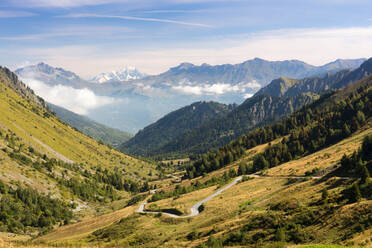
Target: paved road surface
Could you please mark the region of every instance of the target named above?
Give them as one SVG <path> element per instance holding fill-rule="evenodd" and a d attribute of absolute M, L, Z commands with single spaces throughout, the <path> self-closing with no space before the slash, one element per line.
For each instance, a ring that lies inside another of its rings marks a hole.
<path fill-rule="evenodd" d="M 242 178 L 242 176 L 239 176 L 232 182 L 224 187 L 215 192 L 211 195 L 204 199 L 198 202 L 193 206 L 192 206 L 190 210 L 191 212 L 190 214 L 182 216 L 180 216 L 173 214 L 162 212 L 161 213 L 170 217 L 175 218 L 187 218 L 195 216 L 199 214 L 199 207 L 208 201 L 212 199 L 224 191 L 228 189 L 238 183 Z M 147 202 L 142 202 L 137 211 L 139 213 L 160 213 L 155 211 L 150 211 L 144 210 L 145 205 L 146 207 Z"/>

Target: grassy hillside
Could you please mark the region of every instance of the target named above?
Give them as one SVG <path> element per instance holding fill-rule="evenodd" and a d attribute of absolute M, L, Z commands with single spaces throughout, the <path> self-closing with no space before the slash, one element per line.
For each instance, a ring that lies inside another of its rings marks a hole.
<path fill-rule="evenodd" d="M 157 173 L 153 165 L 147 163 L 121 153 L 92 139 L 61 122 L 48 111 L 40 98 L 36 96 L 19 81 L 7 70 L 0 68 L 0 193 L 0 230 L 28 234 L 35 234 L 39 231 L 48 231 L 56 224 L 62 225 L 77 220 L 82 216 L 111 211 L 116 208 L 114 204 L 117 200 L 123 204 L 130 199 L 132 194 L 148 190 L 148 185 L 144 182 L 156 177 Z M 61 206 L 61 210 L 57 212 L 57 206 Z M 24 216 L 19 213 L 30 213 Z"/>
<path fill-rule="evenodd" d="M 161 215 L 148 214 L 144 215 L 136 214 L 133 206 L 116 212 L 118 222 L 100 229 L 96 227 L 85 229 L 82 236 L 77 235 L 81 229 L 75 225 L 66 226 L 54 232 L 39 239 L 50 244 L 69 245 L 124 247 L 220 247 L 224 246 L 229 247 L 287 247 L 303 247 L 298 244 L 338 244 L 350 247 L 362 246 L 367 247 L 371 246 L 370 234 L 372 233 L 371 226 L 366 225 L 365 217 L 371 216 L 372 202 L 364 197 L 357 203 L 349 203 L 337 200 L 342 196 L 342 191 L 358 179 L 343 179 L 337 176 L 316 178 L 294 178 L 298 176 L 304 176 L 304 172 L 319 166 L 310 162 L 314 160 L 322 162 L 320 172 L 328 172 L 340 166 L 340 150 L 349 155 L 358 149 L 366 136 L 372 134 L 372 127 L 368 125 L 363 130 L 335 145 L 295 161 L 267 170 L 267 176 L 253 179 L 242 182 L 206 203 L 204 211 L 198 216 L 187 219 L 174 219 Z M 215 191 L 216 185 L 207 188 L 191 192 L 175 198 L 165 199 L 151 203 L 160 208 L 175 208 L 181 210 L 188 209 L 197 201 Z M 202 182 L 221 175 L 226 171 L 232 169 L 237 170 L 240 163 L 252 163 L 254 155 L 266 148 L 270 145 L 266 144 L 257 149 L 253 148 L 246 151 L 244 158 L 231 164 L 227 167 L 211 173 L 203 177 L 183 181 L 181 185 L 185 186 L 197 181 Z M 103 216 L 95 219 L 87 220 L 80 225 L 89 227 L 88 223 L 103 223 L 107 218 Z M 278 170 L 283 172 L 278 176 L 274 176 Z M 325 202 L 324 195 L 326 190 L 328 195 Z M 284 241 L 279 239 L 283 239 L 281 228 L 284 230 Z M 338 247 L 336 246 L 318 246 L 322 247 Z M 309 245 L 304 247 L 319 247 Z"/>
<path fill-rule="evenodd" d="M 132 136 L 131 134 L 112 128 L 96 122 L 84 116 L 79 115 L 65 109 L 61 107 L 48 103 L 48 105 L 57 116 L 63 121 L 67 123 L 81 132 L 93 138 L 106 144 L 111 145 L 116 148 L 118 148 L 120 144 L 129 140 Z"/>

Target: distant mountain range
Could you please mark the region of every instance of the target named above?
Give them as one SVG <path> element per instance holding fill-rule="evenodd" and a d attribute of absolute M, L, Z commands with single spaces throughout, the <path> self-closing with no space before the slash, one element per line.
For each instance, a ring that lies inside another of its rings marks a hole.
<path fill-rule="evenodd" d="M 365 61 L 365 59 L 345 60 L 340 59 L 322 66 L 314 66 L 298 60 L 273 61 L 269 61 L 258 58 L 257 58 L 233 65 L 229 64 L 219 65 L 214 66 L 206 64 L 202 64 L 201 66 L 197 66 L 190 63 L 183 63 L 158 76 L 166 81 L 170 81 L 174 83 L 178 83 L 183 81 L 193 84 L 201 83 L 206 84 L 222 84 L 241 85 L 258 83 L 261 86 L 267 85 L 270 81 L 281 76 L 293 78 L 302 78 L 310 76 L 319 75 L 330 72 L 336 72 L 342 69 L 350 69 L 355 68 Z M 256 88 L 255 87 L 246 86 L 249 88 Z"/>
<path fill-rule="evenodd" d="M 105 83 L 111 81 L 126 81 L 144 78 L 144 77 L 148 76 L 144 73 L 142 73 L 136 69 L 137 68 L 131 66 L 127 66 L 121 70 L 108 72 L 99 74 L 99 75 L 94 77 L 89 81 L 96 83 Z"/>
<path fill-rule="evenodd" d="M 256 58 L 242 63 L 233 65 L 229 64 L 212 66 L 207 64 L 203 64 L 199 66 L 188 63 L 183 63 L 160 74 L 127 81 L 117 81 L 118 74 L 112 75 L 105 74 L 104 76 L 96 78 L 97 82 L 108 79 L 103 83 L 94 83 L 82 79 L 74 73 L 62 69 L 49 66 L 43 63 L 18 69 L 16 72 L 26 84 L 30 79 L 35 79 L 50 86 L 63 85 L 79 89 L 87 88 L 97 95 L 108 96 L 119 100 L 114 103 L 98 108 L 87 114 L 91 119 L 109 126 L 133 133 L 152 123 L 171 111 L 198 101 L 215 101 L 227 104 L 234 103 L 240 103 L 276 78 L 285 77 L 298 79 L 313 76 L 321 76 L 341 70 L 357 68 L 366 59 L 344 60 L 339 60 L 320 66 L 313 66 L 299 60 L 271 61 Z M 124 71 L 122 79 L 127 79 Z"/>
<path fill-rule="evenodd" d="M 282 77 L 274 80 L 268 85 L 260 90 L 252 97 L 244 101 L 242 104 L 221 116 L 207 120 L 197 127 L 190 129 L 185 129 L 183 134 L 175 138 L 164 145 L 162 141 L 162 137 L 158 137 L 158 142 L 149 147 L 145 147 L 140 144 L 145 144 L 150 141 L 141 134 L 146 133 L 151 133 L 156 130 L 150 130 L 154 127 L 166 129 L 158 126 L 162 123 L 159 121 L 140 132 L 133 138 L 121 146 L 122 150 L 136 154 L 156 157 L 160 158 L 165 157 L 174 157 L 202 153 L 225 144 L 256 127 L 279 120 L 293 112 L 300 107 L 320 97 L 321 94 L 328 90 L 341 88 L 349 84 L 372 74 L 372 59 L 370 59 L 354 70 L 343 70 L 334 74 L 328 73 L 322 77 L 312 77 L 299 80 L 295 79 L 290 79 Z M 167 122 L 167 129 L 174 128 Z M 166 116 L 160 120 L 171 118 Z"/>
<path fill-rule="evenodd" d="M 118 85 L 114 82 L 110 85 L 106 84 L 106 94 L 115 94 L 116 96 L 132 94 L 136 94 L 154 98 L 160 96 L 162 97 L 176 94 L 181 95 L 196 95 L 200 98 L 207 96 L 221 97 L 228 99 L 232 102 L 240 102 L 244 100 L 247 95 L 251 95 L 274 79 L 282 76 L 297 79 L 329 73 L 333 73 L 343 69 L 355 69 L 366 60 L 365 59 L 345 60 L 337 60 L 322 66 L 313 66 L 301 61 L 296 60 L 276 61 L 269 61 L 256 58 L 242 63 L 233 65 L 229 64 L 212 66 L 213 65 L 204 64 L 197 66 L 190 63 L 183 63 L 176 67 L 171 68 L 167 71 L 158 75 L 145 77 L 145 78 L 131 81 L 131 85 L 125 84 Z"/>

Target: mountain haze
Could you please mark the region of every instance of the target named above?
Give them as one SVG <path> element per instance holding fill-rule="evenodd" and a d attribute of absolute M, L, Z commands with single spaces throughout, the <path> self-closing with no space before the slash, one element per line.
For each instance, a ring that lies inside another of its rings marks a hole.
<path fill-rule="evenodd" d="M 63 121 L 67 123 L 81 132 L 93 138 L 106 144 L 111 145 L 116 148 L 124 141 L 129 140 L 132 136 L 131 134 L 112 128 L 108 127 L 104 125 L 91 120 L 87 117 L 76 114 L 61 107 L 48 103 L 48 105 L 53 112 L 55 112 L 58 117 Z"/>
<path fill-rule="evenodd" d="M 305 78 L 300 80 L 284 78 L 275 79 L 268 85 L 260 90 L 252 97 L 246 100 L 235 109 L 223 116 L 208 121 L 180 136 L 161 147 L 156 150 L 151 148 L 146 152 L 151 156 L 159 155 L 180 156 L 202 153 L 228 143 L 232 140 L 246 133 L 256 127 L 279 120 L 302 106 L 311 102 L 319 98 L 321 94 L 330 89 L 338 89 L 372 74 L 371 58 L 363 63 L 360 67 L 354 70 L 343 70 L 334 74 L 327 74 L 322 77 Z"/>
<path fill-rule="evenodd" d="M 94 83 L 82 79 L 74 73 L 60 68 L 55 68 L 42 63 L 16 70 L 17 74 L 27 83 L 36 80 L 52 87 L 54 93 L 60 90 L 59 85 L 63 85 L 77 89 L 88 89 L 90 95 L 100 96 L 113 98 L 112 103 L 97 107 L 87 113 L 87 117 L 97 122 L 122 130 L 133 133 L 152 123 L 168 113 L 197 101 L 218 101 L 226 104 L 235 103 L 241 103 L 248 97 L 252 95 L 272 80 L 279 77 L 298 78 L 319 75 L 324 75 L 329 72 L 333 72 L 343 69 L 353 69 L 361 64 L 365 59 L 345 60 L 338 60 L 322 66 L 314 66 L 298 60 L 270 61 L 257 58 L 237 64 L 212 65 L 204 64 L 199 66 L 188 63 L 183 63 L 160 74 L 127 81 L 119 81 L 111 80 L 111 75 L 106 83 Z"/>

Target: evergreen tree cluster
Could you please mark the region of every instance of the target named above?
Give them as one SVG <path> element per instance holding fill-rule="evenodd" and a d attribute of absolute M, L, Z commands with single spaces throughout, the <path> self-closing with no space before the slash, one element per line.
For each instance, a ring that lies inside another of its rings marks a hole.
<path fill-rule="evenodd" d="M 140 184 L 140 183 L 127 178 L 121 173 L 120 174 L 116 166 L 115 171 L 110 171 L 107 169 L 102 170 L 101 167 L 97 169 L 95 174 L 90 176 L 94 178 L 95 178 L 96 181 L 113 186 L 115 189 L 120 190 L 124 190 L 128 192 L 134 193 L 145 192 L 150 190 L 153 189 L 146 181 L 142 184 Z"/>
<path fill-rule="evenodd" d="M 336 103 L 333 99 L 337 99 L 337 92 L 331 92 L 322 96 L 319 100 L 305 106 L 295 113 L 281 121 L 270 125 L 259 128 L 224 146 L 214 152 L 210 152 L 194 158 L 193 162 L 186 170 L 186 177 L 193 178 L 221 168 L 240 158 L 244 155 L 244 151 L 257 145 L 266 143 L 283 136 L 287 136 L 278 144 L 269 146 L 263 153 L 257 155 L 254 160 L 252 172 L 272 167 L 277 165 L 319 150 L 325 147 L 336 143 L 349 136 L 361 127 L 371 115 L 372 111 L 372 91 L 370 86 L 361 86 L 346 97 Z"/>
<path fill-rule="evenodd" d="M 72 213 L 70 210 L 70 206 L 58 199 L 52 199 L 49 195 L 47 196 L 40 194 L 35 190 L 29 187 L 19 187 L 16 189 L 9 187 L 0 180 L 0 193 L 1 197 L 0 204 L 0 231 L 19 233 L 25 233 L 30 228 L 50 228 L 57 223 L 62 224 L 68 224 L 72 217 Z"/>
<path fill-rule="evenodd" d="M 362 197 L 369 199 L 372 199 L 372 181 L 370 177 L 372 170 L 372 134 L 364 138 L 361 149 L 357 152 L 355 152 L 349 156 L 344 155 L 341 160 L 341 166 L 338 170 L 338 173 L 341 173 L 345 176 L 353 176 L 358 178 L 359 180 L 354 183 L 349 187 L 342 191 L 342 199 L 348 199 L 349 202 L 356 202 L 360 201 Z"/>
<path fill-rule="evenodd" d="M 72 192 L 80 198 L 86 201 L 104 201 L 105 199 L 116 200 L 119 198 L 117 191 L 121 191 L 124 190 L 135 194 L 141 192 L 145 192 L 154 189 L 147 183 L 149 182 L 140 183 L 127 178 L 117 170 L 111 171 L 104 169 L 98 168 L 94 174 L 86 170 L 80 173 L 85 177 L 76 177 L 67 178 L 63 173 L 62 178 L 55 177 L 59 184 L 71 189 Z"/>
<path fill-rule="evenodd" d="M 270 146 L 262 153 L 256 156 L 253 165 L 256 171 L 276 166 L 279 164 L 290 161 L 315 152 L 340 141 L 356 131 L 366 123 L 366 116 L 370 117 L 372 113 L 372 95 L 366 92 L 362 92 L 358 94 L 349 96 L 345 101 L 341 101 L 328 111 L 317 113 L 315 121 L 309 121 L 308 125 L 292 130 L 288 138 L 284 138 L 278 144 Z M 305 110 L 305 112 L 311 112 L 311 110 Z M 310 118 L 314 120 L 314 116 Z"/>

